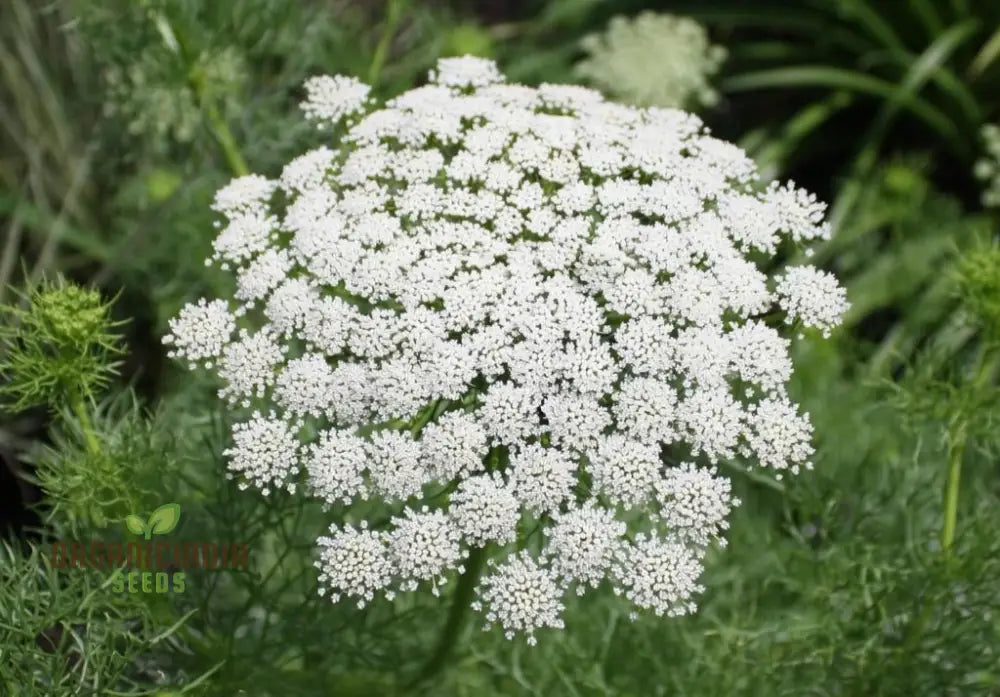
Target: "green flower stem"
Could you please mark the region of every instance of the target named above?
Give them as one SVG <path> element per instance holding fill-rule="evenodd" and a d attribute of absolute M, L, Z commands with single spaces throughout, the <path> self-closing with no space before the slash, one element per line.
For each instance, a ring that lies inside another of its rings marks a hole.
<path fill-rule="evenodd" d="M 442 401 L 445 401 L 444 407 L 448 406 L 446 400 L 436 399 L 425 408 L 413 421 L 411 429 L 411 435 L 415 438 L 431 420 L 440 415 L 441 411 Z"/>
<path fill-rule="evenodd" d="M 239 177 L 248 175 L 250 171 L 233 135 L 215 103 L 203 98 L 203 94 L 198 95 L 203 104 L 208 122 L 212 132 L 221 149 L 229 167 L 233 174 Z"/>
<path fill-rule="evenodd" d="M 962 464 L 968 438 L 967 428 L 969 419 L 964 415 L 960 415 L 951 424 L 947 433 L 948 457 L 948 466 L 944 491 L 943 520 L 940 539 L 941 549 L 944 556 L 949 557 L 954 544 L 957 527 L 958 504 L 961 480 Z M 992 363 L 989 359 L 993 346 L 987 342 L 981 347 L 971 381 L 967 384 L 972 393 L 977 396 L 982 393 L 991 374 Z"/>
<path fill-rule="evenodd" d="M 210 129 L 220 147 L 230 169 L 235 176 L 247 176 L 250 171 L 233 135 L 216 104 L 208 95 L 203 77 L 199 71 L 190 70 L 191 63 L 189 49 L 183 36 L 164 14 L 156 13 L 153 17 L 153 21 L 164 42 L 189 68 L 188 82 L 204 112 Z"/>
<path fill-rule="evenodd" d="M 962 461 L 966 439 L 964 422 L 960 422 L 949 435 L 948 444 L 948 468 L 944 494 L 943 523 L 940 538 L 941 552 L 946 561 L 950 558 L 956 532 L 958 500 Z M 918 616 L 910 627 L 898 655 L 902 661 L 911 651 L 923 635 L 936 608 L 936 602 L 929 601 L 924 603 Z"/>
<path fill-rule="evenodd" d="M 98 440 L 83 397 L 79 392 L 73 392 L 70 398 L 70 405 L 73 411 L 80 423 L 87 451 L 92 455 L 98 455 L 100 452 L 100 444 Z"/>
<path fill-rule="evenodd" d="M 379 42 L 376 47 L 367 77 L 367 82 L 371 87 L 375 86 L 388 57 L 388 53 L 405 5 L 405 0 L 388 0 L 387 15 Z"/>
<path fill-rule="evenodd" d="M 949 444 L 948 467 L 944 495 L 944 503 L 943 522 L 941 534 L 941 548 L 944 555 L 948 556 L 954 543 L 957 521 L 957 516 L 962 464 L 966 441 L 965 424 L 961 423 L 955 428 L 955 433 L 949 436 Z"/>
<path fill-rule="evenodd" d="M 488 556 L 484 548 L 473 548 L 470 553 L 465 565 L 465 569 L 458 582 L 446 622 L 440 635 L 434 652 L 424 665 L 411 686 L 416 686 L 435 676 L 445 665 L 464 627 L 466 616 L 473 600 L 475 588 Z"/>

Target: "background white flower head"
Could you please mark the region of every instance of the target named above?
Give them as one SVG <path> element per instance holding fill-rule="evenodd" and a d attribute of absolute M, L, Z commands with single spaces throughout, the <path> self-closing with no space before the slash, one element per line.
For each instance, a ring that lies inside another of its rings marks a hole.
<path fill-rule="evenodd" d="M 435 592 L 486 546 L 494 562 L 481 582 L 478 606 L 509 635 L 562 626 L 563 595 L 608 582 L 637 608 L 674 616 L 694 610 L 704 550 L 723 533 L 734 498 L 715 464 L 735 457 L 781 472 L 809 467 L 811 426 L 785 393 L 792 367 L 783 330 L 832 329 L 847 306 L 844 292 L 832 275 L 808 266 L 772 271 L 784 245 L 804 245 L 829 235 L 821 203 L 793 186 L 761 186 L 754 165 L 739 148 L 711 137 L 696 117 L 677 110 L 633 108 L 606 102 L 598 92 L 573 85 L 507 85 L 494 62 L 469 57 L 440 60 L 428 83 L 373 108 L 367 87 L 350 77 L 312 78 L 303 111 L 337 140 L 294 159 L 274 182 L 256 175 L 235 180 L 217 194 L 215 209 L 225 217 L 212 261 L 234 271 L 233 298 L 192 303 L 173 320 L 167 342 L 176 358 L 215 369 L 224 383 L 219 394 L 247 417 L 235 427 L 228 455 L 233 477 L 263 491 L 300 486 L 329 505 L 375 499 L 394 511 L 386 528 L 335 524 L 319 542 L 323 589 L 363 605 L 377 594 L 426 587 Z"/>
<path fill-rule="evenodd" d="M 719 96 L 709 81 L 717 73 L 727 54 L 725 48 L 711 43 L 706 29 L 692 18 L 644 11 L 633 17 L 617 16 L 612 18 L 603 33 L 587 35 L 580 44 L 588 55 L 576 65 L 576 73 L 603 91 L 632 104 L 676 108 L 693 108 L 715 105 Z"/>

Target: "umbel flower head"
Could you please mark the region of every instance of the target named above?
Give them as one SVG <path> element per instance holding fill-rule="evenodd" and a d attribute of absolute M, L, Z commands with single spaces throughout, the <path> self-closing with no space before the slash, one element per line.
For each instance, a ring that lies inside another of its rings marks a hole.
<path fill-rule="evenodd" d="M 848 304 L 834 277 L 807 265 L 768 275 L 780 245 L 805 245 L 829 235 L 821 202 L 792 186 L 759 185 L 754 165 L 739 148 L 711 137 L 697 118 L 681 111 L 617 106 L 586 87 L 547 84 L 536 88 L 506 83 L 494 62 L 467 57 L 440 60 L 428 83 L 375 107 L 365 86 L 349 77 L 313 78 L 307 84 L 306 115 L 340 139 L 294 158 L 275 181 L 256 175 L 238 178 L 219 192 L 214 206 L 225 218 L 211 261 L 233 270 L 233 297 L 193 302 L 173 320 L 167 342 L 176 358 L 213 369 L 223 383 L 219 394 L 245 417 L 235 427 L 229 467 L 244 487 L 297 489 L 332 505 L 378 501 L 396 513 L 389 523 L 343 520 L 320 540 L 319 576 L 329 596 L 364 605 L 377 595 L 422 588 L 435 592 L 470 562 L 474 548 L 487 547 L 490 562 L 476 601 L 488 623 L 533 641 L 535 629 L 562 626 L 563 597 L 608 583 L 638 610 L 673 616 L 694 610 L 703 555 L 722 536 L 735 497 L 714 464 L 733 457 L 783 473 L 809 467 L 811 426 L 785 393 L 792 366 L 782 329 L 830 331 Z"/>
<path fill-rule="evenodd" d="M 727 54 L 723 47 L 711 44 L 704 27 L 690 18 L 644 11 L 632 18 L 617 16 L 611 19 L 604 33 L 585 36 L 581 43 L 588 56 L 576 65 L 577 74 L 598 88 L 626 102 L 638 105 L 677 108 L 711 107 L 718 101 L 718 95 L 709 82 L 718 71 Z"/>

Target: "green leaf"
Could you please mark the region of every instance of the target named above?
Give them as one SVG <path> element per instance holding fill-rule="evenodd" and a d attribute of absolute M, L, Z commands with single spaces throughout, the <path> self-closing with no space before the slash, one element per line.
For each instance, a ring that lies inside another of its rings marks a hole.
<path fill-rule="evenodd" d="M 912 10 L 924 26 L 931 40 L 942 32 L 944 28 L 941 18 L 937 13 L 932 3 L 927 0 L 910 0 L 910 5 Z"/>
<path fill-rule="evenodd" d="M 179 521 L 180 513 L 180 505 L 172 502 L 161 506 L 152 512 L 147 522 L 149 535 L 156 534 L 164 534 L 168 533 L 174 529 Z"/>
<path fill-rule="evenodd" d="M 838 91 L 825 100 L 812 103 L 789 119 L 781 132 L 770 139 L 751 155 L 758 164 L 763 180 L 769 180 L 777 177 L 781 167 L 786 165 L 804 140 L 839 112 L 852 103 L 852 95 L 846 92 Z"/>
<path fill-rule="evenodd" d="M 947 62 L 959 46 L 972 35 L 978 26 L 977 20 L 969 20 L 951 27 L 936 38 L 919 57 L 911 61 L 909 69 L 884 108 L 891 115 L 898 107 L 915 99 L 917 94 L 927 81 L 937 75 L 943 88 L 950 92 L 965 108 L 972 123 L 977 124 L 980 119 L 975 98 L 959 83 L 955 92 L 955 81 L 941 80 L 942 76 L 951 74 L 946 72 Z"/>
<path fill-rule="evenodd" d="M 929 103 L 909 92 L 900 92 L 895 84 L 859 72 L 821 65 L 803 65 L 762 70 L 733 76 L 722 82 L 723 91 L 732 92 L 802 87 L 838 89 L 867 94 L 886 100 L 895 100 L 935 130 L 947 137 L 958 136 L 957 129 L 950 119 Z"/>
<path fill-rule="evenodd" d="M 867 31 L 871 37 L 880 43 L 882 47 L 891 51 L 905 52 L 905 45 L 893 28 L 892 23 L 878 13 L 874 5 L 864 1 L 845 0 L 838 5 L 839 12 Z"/>
<path fill-rule="evenodd" d="M 130 532 L 136 535 L 145 535 L 145 523 L 138 515 L 128 515 L 125 520 L 126 526 L 129 531 Z"/>
<path fill-rule="evenodd" d="M 973 60 L 968 69 L 969 76 L 974 79 L 982 74 L 1000 55 L 1000 29 L 999 27 L 984 44 Z"/>

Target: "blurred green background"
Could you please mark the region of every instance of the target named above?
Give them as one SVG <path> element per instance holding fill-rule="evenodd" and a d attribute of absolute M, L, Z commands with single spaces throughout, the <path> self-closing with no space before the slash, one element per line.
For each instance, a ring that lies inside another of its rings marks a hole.
<path fill-rule="evenodd" d="M 75 419 L 42 407 L 4 413 L 0 422 L 0 502 L 9 542 L 0 558 L 0 694 L 380 695 L 385 694 L 483 695 L 1000 695 L 1000 466 L 997 455 L 998 214 L 988 193 L 1000 164 L 982 133 L 1000 120 L 1000 4 L 992 0 L 815 0 L 783 1 L 493 0 L 454 2 L 311 0 L 2 0 L 0 18 L 0 300 L 17 305 L 21 290 L 56 274 L 100 290 L 125 334 L 120 378 L 91 415 L 104 455 L 85 451 Z M 292 156 L 320 142 L 298 113 L 302 81 L 317 73 L 358 75 L 385 97 L 421 83 L 437 57 L 470 53 L 495 58 L 512 81 L 602 83 L 580 65 L 609 22 L 649 11 L 691 18 L 724 53 L 711 69 L 667 31 L 624 39 L 632 49 L 617 60 L 619 99 L 658 94 L 686 71 L 703 70 L 713 95 L 688 102 L 719 136 L 743 145 L 769 177 L 790 178 L 829 202 L 835 233 L 813 259 L 844 281 L 853 308 L 831 340 L 798 342 L 793 394 L 811 414 L 817 431 L 815 471 L 780 482 L 734 474 L 734 487 L 745 503 L 733 516 L 728 548 L 711 555 L 700 613 L 683 619 L 629 621 L 610 594 L 569 601 L 565 632 L 544 634 L 535 648 L 471 627 L 448 664 L 428 686 L 409 684 L 445 618 L 439 599 L 415 598 L 358 611 L 318 599 L 310 559 L 322 516 L 291 498 L 264 503 L 239 493 L 224 477 L 225 418 L 210 386 L 171 366 L 160 343 L 167 321 L 186 302 L 225 286 L 204 264 L 214 233 L 209 205 L 216 188 L 246 170 L 274 176 Z M 151 509 L 163 499 L 182 502 L 185 533 L 200 539 L 249 539 L 261 553 L 251 573 L 217 575 L 176 599 L 130 600 L 109 596 L 95 579 L 49 569 L 39 545 L 52 537 L 101 538 L 118 510 Z M 946 477 L 961 470 L 954 548 L 941 553 Z"/>

